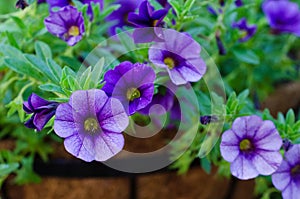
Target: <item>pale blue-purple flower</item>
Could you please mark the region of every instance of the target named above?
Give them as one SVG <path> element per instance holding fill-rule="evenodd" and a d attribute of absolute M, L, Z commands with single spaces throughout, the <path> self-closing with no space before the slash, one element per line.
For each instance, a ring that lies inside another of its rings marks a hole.
<path fill-rule="evenodd" d="M 297 36 L 300 36 L 300 12 L 298 4 L 287 0 L 267 0 L 263 3 L 262 7 L 263 11 L 264 12 L 269 23 L 275 34 L 276 33 L 291 33 Z"/>
<path fill-rule="evenodd" d="M 279 151 L 282 144 L 282 140 L 272 121 L 263 121 L 259 116 L 244 116 L 236 119 L 233 123 L 231 129 L 225 131 L 222 137 L 220 148 L 222 157 L 227 161 L 231 163 L 231 167 L 230 167 L 232 175 L 243 180 L 255 178 L 260 174 L 263 175 L 269 175 L 275 172 L 279 167 L 282 161 L 282 157 Z"/>
<path fill-rule="evenodd" d="M 48 101 L 40 97 L 34 93 L 33 93 L 29 96 L 28 101 L 23 102 L 23 110 L 28 114 L 33 114 L 29 120 L 25 123 L 25 126 L 29 128 L 36 129 L 37 131 L 41 131 L 50 119 L 54 116 L 58 103 L 56 102 Z"/>
<path fill-rule="evenodd" d="M 129 120 L 120 101 L 114 98 L 109 98 L 104 91 L 96 89 L 91 90 L 81 90 L 73 92 L 68 103 L 64 103 L 59 105 L 56 111 L 54 125 L 54 130 L 57 135 L 65 139 L 64 142 L 65 149 L 74 156 L 88 162 L 95 160 L 98 161 L 105 161 L 112 157 L 122 150 L 124 143 L 124 138 L 121 132 L 125 130 L 128 125 Z"/>
<path fill-rule="evenodd" d="M 248 40 L 256 33 L 257 27 L 256 25 L 248 25 L 247 22 L 246 18 L 243 18 L 238 21 L 233 23 L 232 26 L 233 28 L 237 28 L 242 31 L 246 33 L 245 36 L 239 39 L 240 42 L 244 42 Z"/>
<path fill-rule="evenodd" d="M 282 195 L 283 199 L 299 199 L 300 195 L 300 144 L 299 144 L 292 146 L 285 154 L 284 160 L 283 161 L 279 168 L 272 176 L 272 181 L 274 185 L 278 190 L 282 191 Z"/>
<path fill-rule="evenodd" d="M 149 60 L 156 66 L 166 69 L 169 74 L 171 81 L 176 85 L 180 85 L 185 84 L 189 82 L 195 82 L 200 80 L 206 71 L 206 65 L 200 56 L 201 46 L 194 40 L 190 37 L 183 33 L 180 33 L 170 29 L 167 29 L 162 31 L 162 32 L 167 39 L 163 42 L 156 43 L 151 46 L 149 50 Z"/>
<path fill-rule="evenodd" d="M 44 21 L 46 27 L 49 32 L 54 35 L 67 42 L 68 45 L 72 46 L 79 42 L 81 40 L 84 33 L 85 32 L 84 21 L 83 17 L 81 12 L 80 12 L 75 8 L 71 6 L 66 6 L 62 8 L 59 11 L 50 13 L 50 14 Z"/>
<path fill-rule="evenodd" d="M 134 12 L 138 7 L 140 3 L 140 1 L 134 0 L 118 0 L 112 4 L 119 4 L 120 6 L 117 10 L 113 11 L 106 19 L 107 21 L 114 22 L 115 24 L 109 28 L 109 32 L 107 32 L 111 35 L 115 35 L 116 33 L 116 28 L 121 28 L 125 26 L 133 26 L 132 24 L 128 22 L 128 16 L 130 12 Z"/>
<path fill-rule="evenodd" d="M 125 61 L 117 66 L 112 70 L 107 71 L 104 76 L 105 84 L 102 89 L 106 92 L 108 96 L 111 96 L 120 100 L 124 107 L 128 115 L 132 115 L 137 111 L 147 106 L 152 100 L 154 92 L 154 87 L 155 73 L 153 69 L 149 66 L 145 64 L 137 63 L 133 64 L 129 61 Z"/>

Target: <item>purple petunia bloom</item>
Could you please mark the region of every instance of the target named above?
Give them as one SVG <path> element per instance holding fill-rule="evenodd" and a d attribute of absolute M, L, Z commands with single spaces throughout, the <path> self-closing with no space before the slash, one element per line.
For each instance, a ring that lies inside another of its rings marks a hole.
<path fill-rule="evenodd" d="M 133 0 L 119 0 L 114 3 L 115 4 L 120 4 L 120 7 L 109 15 L 106 19 L 108 21 L 114 21 L 117 23 L 110 27 L 109 32 L 110 35 L 115 35 L 116 33 L 116 28 L 121 28 L 124 26 L 132 26 L 132 24 L 128 22 L 128 16 L 130 12 L 134 12 L 138 7 L 140 3 L 139 1 Z"/>
<path fill-rule="evenodd" d="M 243 6 L 243 1 L 241 0 L 235 0 L 235 4 L 238 8 L 239 7 Z"/>
<path fill-rule="evenodd" d="M 82 39 L 82 36 L 85 31 L 84 24 L 84 20 L 81 12 L 80 12 L 75 8 L 71 6 L 66 6 L 62 8 L 59 11 L 50 13 L 50 15 L 46 18 L 44 22 L 47 29 L 50 33 L 60 38 L 68 43 L 68 45 L 72 46 L 74 45 Z"/>
<path fill-rule="evenodd" d="M 238 21 L 239 22 L 234 22 L 232 25 L 233 28 L 238 28 L 238 29 L 246 32 L 246 35 L 242 38 L 239 39 L 240 42 L 244 42 L 248 40 L 256 33 L 257 27 L 256 25 L 248 25 L 246 19 L 247 18 L 243 18 Z"/>
<path fill-rule="evenodd" d="M 128 61 L 123 62 L 112 70 L 107 71 L 104 76 L 105 84 L 102 89 L 106 92 L 108 96 L 111 96 L 120 100 L 124 107 L 128 115 L 132 115 L 137 111 L 147 106 L 152 100 L 154 89 L 155 71 L 149 66 L 144 64 L 138 63 L 133 64 Z"/>
<path fill-rule="evenodd" d="M 153 97 L 152 101 L 144 108 L 138 111 L 141 113 L 147 115 L 151 112 L 153 111 L 155 115 L 161 115 L 165 114 L 172 108 L 174 101 L 174 94 L 169 88 L 164 86 L 160 86 L 159 88 L 158 86 L 158 93 L 156 93 Z M 156 107 L 156 105 L 160 105 L 160 107 Z"/>
<path fill-rule="evenodd" d="M 94 89 L 84 91 L 82 90 L 73 92 L 68 103 L 60 104 L 57 109 L 54 124 L 54 130 L 57 135 L 65 139 L 64 144 L 66 150 L 73 155 L 85 161 L 89 162 L 94 160 L 99 161 L 105 161 L 121 151 L 124 145 L 124 138 L 121 132 L 125 130 L 128 125 L 129 120 L 120 101 L 114 98 L 110 98 L 101 90 Z"/>
<path fill-rule="evenodd" d="M 69 5 L 73 5 L 75 4 L 71 1 L 73 0 L 47 0 L 47 2 L 49 5 L 51 11 L 53 11 L 53 8 L 61 8 Z M 78 0 L 83 4 L 87 4 L 88 6 L 87 13 L 90 18 L 91 22 L 93 19 L 93 13 L 91 3 L 99 4 L 102 11 L 103 7 L 103 0 Z"/>
<path fill-rule="evenodd" d="M 140 6 L 139 9 L 139 14 L 131 13 L 129 13 L 128 17 L 128 21 L 133 24 L 134 24 L 137 29 L 133 32 L 133 37 L 135 42 L 138 43 L 145 43 L 153 41 L 161 41 L 162 39 L 160 35 L 161 35 L 161 28 L 155 28 L 158 27 L 162 27 L 163 25 L 163 20 L 166 15 L 167 15 L 168 11 L 167 9 L 162 9 L 155 11 L 154 12 L 154 7 L 147 1 L 143 1 Z M 149 28 L 149 27 L 153 27 L 154 28 Z"/>
<path fill-rule="evenodd" d="M 149 60 L 155 65 L 159 67 L 165 68 L 168 72 L 171 80 L 175 85 L 180 85 L 185 84 L 188 82 L 195 82 L 200 80 L 206 71 L 206 65 L 200 56 L 201 46 L 194 40 L 190 37 L 183 33 L 180 33 L 170 29 L 166 29 L 161 32 L 168 38 L 165 42 L 156 43 L 151 46 L 149 50 Z"/>
<path fill-rule="evenodd" d="M 300 11 L 298 6 L 297 3 L 291 2 L 287 0 L 267 0 L 263 3 L 262 8 L 271 27 L 274 31 L 276 33 L 280 33 L 284 32 L 291 33 L 297 36 L 300 36 Z"/>
<path fill-rule="evenodd" d="M 259 174 L 264 175 L 269 175 L 275 172 L 279 167 L 282 161 L 282 157 L 279 151 L 282 144 L 282 140 L 272 121 L 263 121 L 259 116 L 246 116 L 237 118 L 232 124 L 232 128 L 228 130 L 222 135 L 222 139 L 220 147 L 222 157 L 227 161 L 231 163 L 231 173 L 238 178 L 244 180 L 257 177 Z"/>
<path fill-rule="evenodd" d="M 300 144 L 296 144 L 298 145 L 295 145 L 289 150 L 285 153 L 285 157 L 282 163 L 279 168 L 272 176 L 272 181 L 274 185 L 278 190 L 282 191 L 282 195 L 283 199 L 299 199 L 300 193 Z"/>
<path fill-rule="evenodd" d="M 27 114 L 31 114 L 33 113 L 32 117 L 25 123 L 25 126 L 29 128 L 35 129 L 39 131 L 41 131 L 50 119 L 54 116 L 58 103 L 45 100 L 34 93 L 32 93 L 28 99 L 28 101 L 23 102 L 23 109 Z"/>

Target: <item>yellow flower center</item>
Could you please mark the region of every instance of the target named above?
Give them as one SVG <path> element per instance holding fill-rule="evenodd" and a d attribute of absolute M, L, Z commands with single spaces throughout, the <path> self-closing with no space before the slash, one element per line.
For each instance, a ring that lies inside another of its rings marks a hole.
<path fill-rule="evenodd" d="M 294 175 L 300 175 L 300 165 L 297 165 L 291 169 L 291 174 Z"/>
<path fill-rule="evenodd" d="M 85 120 L 84 125 L 84 129 L 89 132 L 91 133 L 95 133 L 99 128 L 99 124 L 97 120 L 94 118 L 89 118 Z"/>
<path fill-rule="evenodd" d="M 164 59 L 164 63 L 168 66 L 169 69 L 173 69 L 175 67 L 175 63 L 174 59 L 170 58 L 171 57 L 167 57 Z"/>
<path fill-rule="evenodd" d="M 71 36 L 78 36 L 80 34 L 79 27 L 77 26 L 71 26 L 68 31 L 68 35 Z"/>
<path fill-rule="evenodd" d="M 158 21 L 159 20 L 154 20 L 153 23 L 153 27 L 155 27 L 157 25 Z"/>
<path fill-rule="evenodd" d="M 245 151 L 249 151 L 252 147 L 252 145 L 250 141 L 251 140 L 245 139 L 241 141 L 240 144 L 240 150 Z"/>
<path fill-rule="evenodd" d="M 126 95 L 128 100 L 131 101 L 132 101 L 137 98 L 139 98 L 141 94 L 140 95 L 140 91 L 136 88 L 129 88 L 127 91 Z"/>

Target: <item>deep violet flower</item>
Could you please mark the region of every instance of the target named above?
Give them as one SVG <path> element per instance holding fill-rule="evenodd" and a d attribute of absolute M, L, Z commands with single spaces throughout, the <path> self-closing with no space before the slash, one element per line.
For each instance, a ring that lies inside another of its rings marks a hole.
<path fill-rule="evenodd" d="M 37 0 L 38 5 L 39 4 L 44 3 L 46 3 L 46 0 Z"/>
<path fill-rule="evenodd" d="M 113 3 L 114 4 L 120 4 L 120 7 L 109 15 L 106 19 L 108 21 L 113 21 L 116 23 L 111 27 L 110 28 L 108 33 L 111 35 L 115 35 L 116 33 L 116 28 L 121 28 L 125 26 L 133 26 L 132 24 L 128 22 L 128 16 L 130 12 L 134 12 L 138 7 L 140 3 L 139 1 L 135 0 L 119 0 Z"/>
<path fill-rule="evenodd" d="M 297 3 L 291 2 L 287 0 L 267 0 L 263 3 L 262 7 L 263 11 L 264 12 L 269 23 L 275 34 L 276 33 L 281 33 L 285 32 L 287 33 L 291 33 L 297 36 L 300 36 L 300 11 L 298 6 Z"/>
<path fill-rule="evenodd" d="M 200 56 L 201 46 L 194 40 L 190 37 L 183 33 L 180 33 L 170 29 L 166 29 L 161 32 L 168 38 L 163 42 L 156 43 L 151 46 L 149 50 L 149 60 L 156 66 L 164 68 L 168 71 L 171 81 L 176 85 L 180 85 L 185 84 L 188 82 L 195 82 L 200 80 L 206 71 L 206 65 Z"/>
<path fill-rule="evenodd" d="M 282 161 L 282 157 L 279 151 L 282 144 L 282 140 L 272 121 L 263 121 L 259 116 L 246 116 L 237 118 L 232 124 L 232 128 L 223 133 L 220 148 L 222 157 L 227 161 L 231 163 L 231 173 L 238 178 L 244 180 L 257 177 L 259 174 L 264 175 L 269 175 L 275 172 L 279 167 Z"/>
<path fill-rule="evenodd" d="M 23 102 L 23 110 L 28 114 L 33 114 L 31 118 L 25 123 L 25 126 L 29 128 L 36 129 L 37 131 L 41 131 L 50 119 L 54 116 L 58 103 L 56 102 L 48 101 L 40 97 L 34 93 L 33 93 L 29 96 L 28 101 Z"/>
<path fill-rule="evenodd" d="M 173 7 L 169 4 L 168 0 L 157 0 L 157 1 L 163 8 L 168 9 L 169 9 Z"/>
<path fill-rule="evenodd" d="M 216 122 L 218 121 L 218 117 L 215 115 L 203 115 L 205 116 L 201 116 L 200 119 L 200 123 L 204 125 L 206 125 L 210 123 Z"/>
<path fill-rule="evenodd" d="M 29 6 L 27 2 L 24 0 L 18 0 L 15 6 L 16 6 L 17 9 L 19 9 L 19 8 L 23 10 L 24 9 Z"/>
<path fill-rule="evenodd" d="M 144 64 L 138 63 L 133 64 L 129 61 L 125 61 L 120 64 L 113 69 L 106 72 L 104 76 L 104 81 L 106 82 L 102 89 L 106 92 L 108 96 L 111 96 L 120 100 L 124 107 L 129 116 L 133 114 L 137 111 L 147 106 L 152 100 L 154 89 L 155 71 L 149 66 Z"/>
<path fill-rule="evenodd" d="M 54 124 L 54 130 L 57 135 L 65 139 L 64 144 L 66 150 L 73 155 L 85 161 L 89 162 L 94 160 L 99 161 L 104 161 L 112 157 L 122 150 L 124 143 L 124 138 L 121 133 L 128 126 L 129 120 L 120 101 L 114 98 L 110 98 L 101 90 L 94 89 L 92 90 L 81 90 L 73 92 L 68 103 L 60 104 L 57 109 Z"/>
<path fill-rule="evenodd" d="M 139 14 L 131 13 L 129 13 L 128 17 L 128 21 L 134 25 L 137 29 L 134 30 L 133 35 L 134 41 L 137 43 L 145 43 L 153 41 L 160 41 L 162 40 L 161 35 L 161 28 L 154 28 L 156 27 L 162 27 L 163 25 L 163 20 L 166 15 L 167 15 L 168 11 L 167 9 L 162 9 L 155 11 L 153 6 L 147 1 L 143 1 L 140 5 L 139 10 Z M 153 27 L 153 28 L 149 28 L 149 27 Z"/>
<path fill-rule="evenodd" d="M 226 55 L 226 53 L 227 53 L 224 45 L 222 41 L 219 33 L 218 32 L 217 30 L 216 37 L 216 41 L 218 49 L 220 55 Z"/>
<path fill-rule="evenodd" d="M 167 87 L 163 86 L 159 86 L 158 88 L 158 92 L 154 95 L 151 102 L 144 108 L 138 111 L 141 113 L 147 115 L 151 112 L 152 112 L 156 115 L 162 115 L 167 113 L 172 108 L 174 101 L 174 93 Z M 158 105 L 161 107 L 156 107 L 154 106 Z"/>
<path fill-rule="evenodd" d="M 235 0 L 235 4 L 238 8 L 239 7 L 243 6 L 243 1 L 241 0 Z"/>
<path fill-rule="evenodd" d="M 74 45 L 82 39 L 82 36 L 85 31 L 84 24 L 84 20 L 81 12 L 80 12 L 75 8 L 71 6 L 66 6 L 62 8 L 59 11 L 50 13 L 50 15 L 46 18 L 44 22 L 47 29 L 50 33 L 60 38 L 68 43 L 68 45 L 72 46 Z"/>
<path fill-rule="evenodd" d="M 233 23 L 232 26 L 234 28 L 238 28 L 240 30 L 245 32 L 246 33 L 244 37 L 239 39 L 240 42 L 244 42 L 248 40 L 256 33 L 257 27 L 256 25 L 248 25 L 246 19 L 247 18 L 243 18 L 238 21 Z"/>
<path fill-rule="evenodd" d="M 283 199 L 299 199 L 300 193 L 300 144 L 296 144 L 298 145 L 295 145 L 289 150 L 285 153 L 285 157 L 282 163 L 279 168 L 272 176 L 272 181 L 274 185 L 278 190 L 282 191 L 282 195 Z"/>
<path fill-rule="evenodd" d="M 49 5 L 51 11 L 53 11 L 54 8 L 61 8 L 65 6 L 72 5 L 74 5 L 75 4 L 71 1 L 73 0 L 47 0 L 47 2 Z M 90 18 L 91 22 L 93 19 L 93 13 L 91 3 L 97 4 L 101 5 L 100 6 L 101 11 L 103 8 L 103 0 L 78 0 L 83 4 L 88 4 L 88 6 L 87 13 Z"/>

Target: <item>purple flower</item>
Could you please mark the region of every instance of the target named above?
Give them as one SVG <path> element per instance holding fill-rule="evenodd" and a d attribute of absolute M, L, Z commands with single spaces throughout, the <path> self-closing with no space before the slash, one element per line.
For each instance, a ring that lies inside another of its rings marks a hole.
<path fill-rule="evenodd" d="M 220 55 L 226 55 L 226 53 L 227 53 L 223 43 L 220 36 L 220 32 L 218 30 L 216 33 L 216 41 L 218 49 Z"/>
<path fill-rule="evenodd" d="M 282 163 L 279 168 L 272 176 L 272 181 L 274 185 L 278 190 L 282 191 L 282 195 L 283 199 L 299 199 L 300 193 L 300 144 L 296 144 L 298 145 L 295 145 L 289 150 L 285 153 L 285 157 Z"/>
<path fill-rule="evenodd" d="M 115 4 L 120 4 L 121 6 L 116 10 L 109 15 L 106 19 L 108 21 L 113 21 L 117 22 L 111 27 L 110 26 L 109 33 L 111 35 L 115 35 L 116 33 L 116 28 L 121 28 L 124 26 L 132 26 L 132 24 L 128 22 L 128 16 L 130 12 L 134 12 L 138 7 L 139 5 L 139 1 L 133 0 L 119 0 L 114 3 Z"/>
<path fill-rule="evenodd" d="M 120 100 L 124 107 L 128 115 L 132 115 L 137 111 L 147 106 L 152 100 L 154 89 L 155 71 L 149 66 L 144 64 L 138 63 L 132 64 L 130 61 L 126 61 L 115 67 L 115 69 L 107 71 L 104 76 L 105 84 L 102 89 L 106 92 L 108 96 L 114 97 Z"/>
<path fill-rule="evenodd" d="M 39 4 L 44 3 L 46 3 L 46 0 L 37 0 L 38 5 Z"/>
<path fill-rule="evenodd" d="M 238 8 L 239 7 L 243 6 L 243 4 L 242 0 L 235 0 L 235 4 Z"/>
<path fill-rule="evenodd" d="M 81 12 L 80 12 L 75 8 L 71 6 L 66 6 L 62 8 L 59 11 L 50 13 L 50 15 L 46 18 L 44 22 L 46 27 L 50 33 L 60 38 L 68 43 L 68 45 L 72 46 L 74 45 L 82 39 L 82 36 L 85 31 L 84 24 L 84 20 Z"/>
<path fill-rule="evenodd" d="M 73 0 L 47 0 L 47 2 L 49 5 L 51 11 L 53 11 L 53 8 L 61 8 L 69 5 L 73 5 L 75 4 L 71 1 Z M 99 4 L 100 5 L 100 9 L 103 9 L 103 0 L 78 0 L 83 4 L 88 4 L 88 6 L 87 13 L 90 18 L 91 22 L 93 19 L 93 13 L 91 3 Z"/>
<path fill-rule="evenodd" d="M 203 115 L 205 116 L 201 116 L 200 119 L 200 123 L 204 125 L 206 125 L 213 122 L 217 122 L 218 121 L 218 117 L 215 115 Z"/>
<path fill-rule="evenodd" d="M 22 10 L 29 6 L 27 2 L 24 0 L 18 0 L 15 6 L 16 6 L 17 9 L 21 8 Z"/>
<path fill-rule="evenodd" d="M 232 25 L 233 28 L 238 28 L 238 29 L 246 32 L 246 35 L 242 38 L 239 39 L 240 42 L 244 42 L 250 39 L 255 33 L 257 29 L 257 26 L 255 25 L 248 25 L 246 19 L 247 18 L 243 18 L 238 21 L 239 22 L 234 22 Z"/>
<path fill-rule="evenodd" d="M 156 43 L 150 47 L 149 52 L 149 60 L 154 64 L 159 67 L 165 68 L 168 72 L 171 80 L 174 84 L 178 85 L 185 84 L 188 82 L 195 82 L 200 80 L 206 71 L 206 66 L 200 55 L 201 48 L 199 44 L 194 40 L 190 37 L 183 33 L 179 33 L 171 29 L 163 30 L 163 34 L 168 38 L 164 42 Z"/>
<path fill-rule="evenodd" d="M 54 123 L 54 130 L 57 135 L 65 139 L 64 141 L 64 145 L 67 151 L 78 158 L 88 162 L 95 160 L 98 161 L 104 161 L 112 157 L 122 150 L 124 143 L 124 138 L 121 132 L 127 127 L 129 122 L 127 114 L 126 114 L 122 105 L 117 99 L 108 97 L 104 91 L 95 89 L 84 91 L 82 90 L 74 92 L 71 96 L 69 102 L 59 105 L 56 112 L 56 117 Z"/>
<path fill-rule="evenodd" d="M 157 115 L 162 115 L 167 113 L 172 108 L 174 101 L 174 94 L 169 88 L 164 86 L 160 86 L 159 88 L 158 86 L 158 93 L 156 93 L 153 97 L 152 101 L 144 108 L 139 111 L 141 113 L 147 115 L 151 112 L 152 112 Z M 159 106 L 159 107 L 157 106 L 158 104 Z"/>
<path fill-rule="evenodd" d="M 166 9 L 169 9 L 173 7 L 168 3 L 168 0 L 157 0 L 158 3 L 161 4 L 162 7 Z"/>
<path fill-rule="evenodd" d="M 160 28 L 156 29 L 155 27 L 161 27 L 163 26 L 163 20 L 166 15 L 167 15 L 168 11 L 167 9 L 162 9 L 155 11 L 154 12 L 154 7 L 147 1 L 143 1 L 140 5 L 139 10 L 139 14 L 131 13 L 129 13 L 128 17 L 128 21 L 133 24 L 134 24 L 137 29 L 133 32 L 133 37 L 135 42 L 138 43 L 145 43 L 153 41 L 160 41 L 163 39 L 158 36 L 162 33 Z M 155 28 L 146 28 L 148 27 L 153 27 Z"/>
<path fill-rule="evenodd" d="M 23 110 L 28 114 L 33 114 L 32 116 L 25 124 L 26 127 L 34 129 L 41 131 L 50 119 L 54 116 L 58 103 L 45 100 L 34 93 L 33 93 L 29 96 L 28 101 L 23 102 Z"/>
<path fill-rule="evenodd" d="M 222 139 L 220 147 L 222 157 L 227 161 L 231 163 L 231 173 L 238 178 L 244 180 L 257 177 L 259 174 L 264 175 L 269 175 L 275 172 L 279 167 L 282 161 L 282 157 L 279 151 L 282 144 L 282 140 L 272 121 L 263 121 L 259 116 L 246 116 L 237 118 L 232 124 L 232 128 L 228 130 L 222 135 Z"/>
<path fill-rule="evenodd" d="M 263 3 L 262 8 L 271 27 L 274 31 L 276 33 L 280 33 L 285 32 L 295 34 L 296 36 L 300 36 L 300 12 L 297 3 L 290 2 L 287 0 L 267 0 Z"/>

